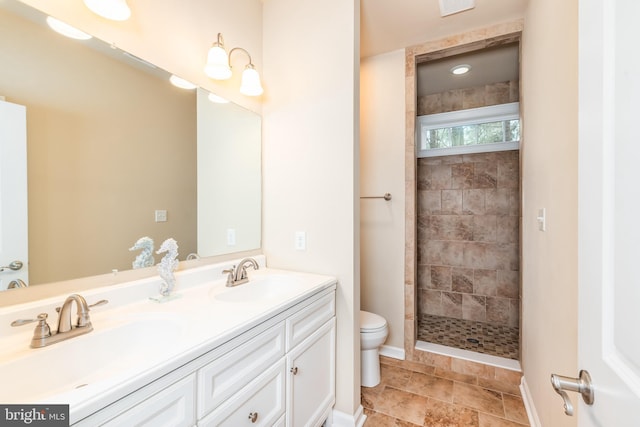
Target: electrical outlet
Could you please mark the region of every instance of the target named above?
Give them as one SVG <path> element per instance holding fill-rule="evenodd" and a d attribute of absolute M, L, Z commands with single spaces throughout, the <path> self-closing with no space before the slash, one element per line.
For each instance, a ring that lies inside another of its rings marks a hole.
<path fill-rule="evenodd" d="M 167 211 L 165 210 L 155 210 L 155 222 L 166 222 L 167 220 Z"/>

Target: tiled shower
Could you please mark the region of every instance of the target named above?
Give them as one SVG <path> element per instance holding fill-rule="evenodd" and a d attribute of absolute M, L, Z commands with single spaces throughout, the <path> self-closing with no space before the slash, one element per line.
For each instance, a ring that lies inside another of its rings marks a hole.
<path fill-rule="evenodd" d="M 514 150 L 496 152 L 421 158 L 417 161 L 417 278 L 418 340 L 514 359 L 518 359 L 520 296 L 519 247 L 520 196 L 519 185 L 519 151 Z"/>

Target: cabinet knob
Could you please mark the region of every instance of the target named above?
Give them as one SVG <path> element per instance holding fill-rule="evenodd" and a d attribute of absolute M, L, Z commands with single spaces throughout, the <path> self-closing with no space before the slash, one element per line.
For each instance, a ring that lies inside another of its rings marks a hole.
<path fill-rule="evenodd" d="M 298 372 L 298 367 L 292 367 L 291 369 L 290 367 L 290 372 L 294 375 L 296 375 Z"/>
<path fill-rule="evenodd" d="M 252 423 L 256 423 L 256 422 L 258 418 L 258 413 L 256 412 L 251 412 L 248 417 L 250 419 Z"/>

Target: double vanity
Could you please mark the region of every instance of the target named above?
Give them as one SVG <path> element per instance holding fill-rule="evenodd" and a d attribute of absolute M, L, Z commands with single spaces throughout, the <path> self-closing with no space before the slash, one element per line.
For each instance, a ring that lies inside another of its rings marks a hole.
<path fill-rule="evenodd" d="M 174 298 L 162 303 L 152 301 L 159 291 L 160 279 L 156 277 L 85 291 L 82 296 L 90 308 L 90 321 L 94 331 L 39 348 L 30 348 L 36 322 L 12 328 L 11 323 L 20 319 L 33 319 L 46 312 L 55 331 L 56 310 L 70 295 L 26 303 L 0 309 L 0 377 L 4 386 L 0 389 L 0 402 L 27 404 L 70 404 L 70 425 L 79 426 L 120 425 L 179 426 L 320 426 L 329 415 L 335 401 L 335 297 L 336 281 L 333 277 L 265 268 L 264 256 L 255 258 L 261 268 L 248 271 L 248 282 L 228 287 L 227 270 L 238 261 L 213 264 L 177 272 Z"/>

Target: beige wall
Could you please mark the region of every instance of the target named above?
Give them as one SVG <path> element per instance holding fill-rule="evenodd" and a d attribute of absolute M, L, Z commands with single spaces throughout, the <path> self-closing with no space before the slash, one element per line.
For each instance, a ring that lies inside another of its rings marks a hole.
<path fill-rule="evenodd" d="M 575 426 L 577 418 L 564 416 L 560 397 L 553 392 L 548 379 L 552 372 L 575 377 L 578 373 L 577 360 L 577 160 L 578 119 L 577 108 L 578 74 L 577 66 L 578 50 L 577 40 L 578 16 L 577 1 L 538 0 L 529 3 L 525 17 L 525 28 L 522 41 L 522 66 L 521 81 L 523 118 L 522 170 L 523 210 L 522 214 L 523 252 L 522 272 L 523 277 L 522 361 L 525 377 L 543 426 Z M 539 208 L 547 208 L 547 232 L 538 232 L 536 217 Z"/>
<path fill-rule="evenodd" d="M 337 304 L 337 410 L 351 417 L 360 405 L 358 308 L 360 304 L 358 181 L 359 171 L 358 116 L 359 68 L 357 63 L 359 40 L 359 1 L 330 0 L 319 2 L 307 0 L 268 0 L 264 5 L 264 79 L 270 83 L 263 107 L 263 209 L 263 246 L 269 266 L 330 274 L 338 277 Z M 296 231 L 307 232 L 307 248 L 303 251 L 295 251 L 294 236 Z"/>
<path fill-rule="evenodd" d="M 198 174 L 197 191 L 198 218 L 197 233 L 197 253 L 204 257 L 261 248 L 261 116 L 232 103 L 213 103 L 208 98 L 209 92 L 198 88 L 197 93 L 198 122 L 197 127 L 197 168 Z M 227 234 L 229 229 L 234 230 L 235 242 L 231 244 Z"/>
<path fill-rule="evenodd" d="M 390 331 L 386 345 L 402 349 L 404 345 L 404 256 L 405 197 L 404 184 L 405 119 L 404 106 L 404 49 L 364 59 L 361 63 L 360 102 L 361 106 L 360 123 L 361 142 L 360 155 L 361 168 L 360 175 L 360 193 L 364 196 L 379 196 L 387 192 L 392 193 L 392 200 L 388 202 L 380 199 L 364 200 L 360 201 L 361 213 L 360 235 L 361 251 L 361 309 L 379 314 L 387 320 Z"/>
<path fill-rule="evenodd" d="M 29 284 L 36 284 L 129 269 L 136 254 L 128 251 L 138 238 L 147 235 L 156 241 L 157 246 L 168 237 L 176 238 L 184 255 L 195 250 L 196 236 L 195 210 L 196 198 L 196 114 L 194 93 L 176 89 L 160 79 L 86 48 L 77 42 L 55 34 L 50 30 L 3 12 L 0 16 L 0 56 L 4 59 L 0 71 L 0 91 L 9 101 L 27 105 L 29 236 Z M 167 209 L 170 221 L 163 223 L 154 223 L 154 209 Z"/>
<path fill-rule="evenodd" d="M 574 376 L 577 372 L 577 87 L 577 1 L 558 3 L 548 0 L 529 3 L 523 32 L 521 98 L 523 110 L 522 184 L 523 198 L 523 262 L 522 358 L 524 373 L 543 426 L 574 426 L 577 418 L 564 416 L 558 394 L 553 393 L 548 376 L 553 372 Z M 377 70 L 388 85 L 404 83 L 404 63 L 380 55 L 363 61 L 363 83 L 367 81 L 367 75 Z M 392 110 L 397 101 L 394 95 L 386 94 L 377 99 L 376 106 L 363 106 L 363 123 L 369 122 L 368 115 L 382 115 Z M 549 220 L 547 233 L 537 232 L 537 208 L 546 207 Z M 390 303 L 383 309 L 391 325 L 403 308 L 401 303 Z M 369 284 L 364 282 L 362 299 L 370 307 L 384 307 L 383 296 L 373 297 L 363 291 Z M 363 255 L 363 276 L 375 276 L 376 267 Z M 370 140 L 363 132 L 363 159 Z M 379 257 L 392 256 L 392 252 L 381 247 Z M 386 178 L 398 179 L 397 175 L 390 171 L 382 174 Z M 381 152 L 376 161 L 381 161 L 386 152 Z M 363 183 L 370 176 L 362 174 Z M 363 171 L 367 170 L 367 164 L 363 161 Z M 363 237 L 368 233 L 363 226 Z M 401 131 L 393 134 L 401 137 Z"/>

